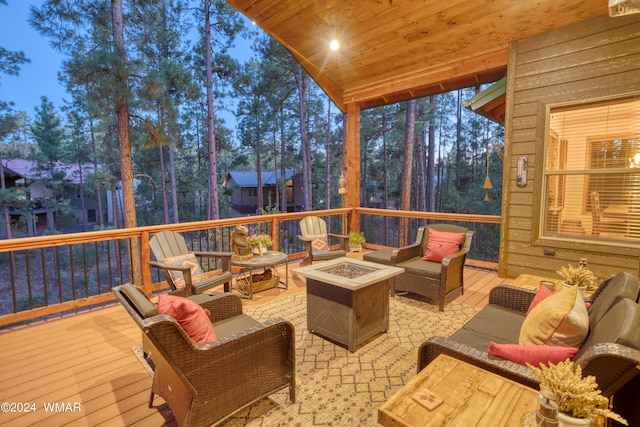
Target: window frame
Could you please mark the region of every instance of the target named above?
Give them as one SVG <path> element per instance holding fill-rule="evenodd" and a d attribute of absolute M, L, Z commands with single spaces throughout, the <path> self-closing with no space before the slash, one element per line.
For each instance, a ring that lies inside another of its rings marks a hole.
<path fill-rule="evenodd" d="M 573 110 L 582 107 L 587 108 L 597 104 L 601 104 L 621 102 L 628 100 L 640 100 L 640 92 L 634 92 L 620 95 L 567 102 L 551 103 L 538 102 L 537 132 L 541 132 L 544 138 L 537 138 L 535 157 L 543 160 L 536 162 L 534 170 L 536 175 L 542 178 L 534 180 L 533 203 L 533 212 L 531 228 L 531 245 L 538 246 L 569 249 L 583 251 L 597 251 L 597 247 L 606 246 L 609 253 L 627 254 L 629 247 L 640 248 L 640 241 L 625 239 L 606 239 L 588 234 L 583 235 L 553 234 L 546 231 L 547 225 L 547 205 L 549 175 L 564 176 L 581 174 L 586 175 L 592 175 L 596 169 L 568 170 L 556 170 L 551 172 L 547 167 L 547 163 L 552 135 L 551 124 L 551 113 L 562 109 Z M 629 168 L 607 170 L 604 174 L 619 172 L 630 174 Z M 591 142 L 585 143 L 586 155 L 590 156 Z M 587 189 L 589 176 L 585 176 L 585 189 Z M 597 136 L 589 137 L 589 141 L 599 138 Z M 587 208 L 587 202 L 583 201 L 583 209 Z M 634 134 L 624 139 L 635 139 Z M 621 139 L 608 137 L 608 140 Z M 566 151 L 563 157 L 567 157 Z"/>

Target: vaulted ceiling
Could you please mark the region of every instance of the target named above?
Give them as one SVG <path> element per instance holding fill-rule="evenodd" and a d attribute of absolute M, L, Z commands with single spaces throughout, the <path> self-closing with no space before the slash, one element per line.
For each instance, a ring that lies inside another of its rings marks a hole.
<path fill-rule="evenodd" d="M 361 109 L 495 81 L 506 75 L 509 42 L 528 37 L 607 13 L 607 0 L 226 0 L 287 48 L 343 112 L 350 102 L 358 103 Z M 329 41 L 336 38 L 342 47 L 337 51 L 330 51 Z"/>

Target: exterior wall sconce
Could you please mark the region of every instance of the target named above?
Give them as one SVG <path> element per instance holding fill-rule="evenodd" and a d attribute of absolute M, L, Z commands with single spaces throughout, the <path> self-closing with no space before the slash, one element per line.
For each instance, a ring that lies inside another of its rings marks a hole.
<path fill-rule="evenodd" d="M 528 159 L 526 156 L 522 156 L 517 159 L 517 180 L 516 182 L 518 187 L 523 187 L 527 185 L 528 175 Z"/>
<path fill-rule="evenodd" d="M 343 173 L 341 173 L 339 180 L 339 194 L 341 194 L 342 195 L 347 193 L 347 187 L 346 189 L 347 181 Z"/>

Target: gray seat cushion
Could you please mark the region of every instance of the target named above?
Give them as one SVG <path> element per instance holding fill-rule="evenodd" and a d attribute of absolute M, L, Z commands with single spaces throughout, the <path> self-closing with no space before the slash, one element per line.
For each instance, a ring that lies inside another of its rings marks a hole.
<path fill-rule="evenodd" d="M 457 332 L 451 337 L 455 340 L 471 346 L 485 352 L 488 350 L 488 342 L 493 341 L 497 343 L 518 343 L 521 327 L 525 318 L 522 312 L 511 310 L 495 305 L 487 305 L 471 319 Z"/>
<path fill-rule="evenodd" d="M 414 274 L 429 277 L 440 280 L 441 269 L 442 267 L 441 263 L 432 262 L 423 260 L 419 257 L 397 264 L 398 267 L 404 268 L 406 273 Z"/>
<path fill-rule="evenodd" d="M 220 339 L 224 337 L 230 336 L 237 333 L 259 324 L 259 322 L 247 315 L 242 314 L 240 315 L 225 319 L 221 321 L 213 323 L 214 329 L 217 339 Z"/>
<path fill-rule="evenodd" d="M 380 250 L 372 252 L 366 253 L 362 256 L 364 261 L 374 262 L 387 265 L 392 265 L 391 258 L 392 250 Z"/>

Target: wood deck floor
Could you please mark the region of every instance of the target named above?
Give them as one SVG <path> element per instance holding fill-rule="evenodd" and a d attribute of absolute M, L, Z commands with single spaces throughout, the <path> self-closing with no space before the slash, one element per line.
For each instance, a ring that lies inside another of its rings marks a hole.
<path fill-rule="evenodd" d="M 0 331 L 0 357 L 4 364 L 0 376 L 0 402 L 14 403 L 12 409 L 19 412 L 8 412 L 3 405 L 0 415 L 0 425 L 23 426 L 31 425 L 54 426 L 147 426 L 176 425 L 166 405 L 160 408 L 147 408 L 151 381 L 148 374 L 133 354 L 131 348 L 140 343 L 140 331 L 119 303 L 115 302 L 89 311 L 41 321 Z M 454 300 L 460 303 L 480 307 L 487 303 L 489 291 L 499 283 L 510 283 L 509 279 L 498 278 L 496 272 L 468 267 L 465 271 L 465 293 Z M 305 289 L 304 278 L 289 275 L 289 289 L 271 289 L 254 295 L 253 300 L 243 300 L 246 306 L 261 304 Z M 57 410 L 47 410 L 46 405 L 62 404 Z M 163 399 L 156 397 L 154 404 L 160 405 Z M 291 261 L 289 271 L 298 264 Z"/>

